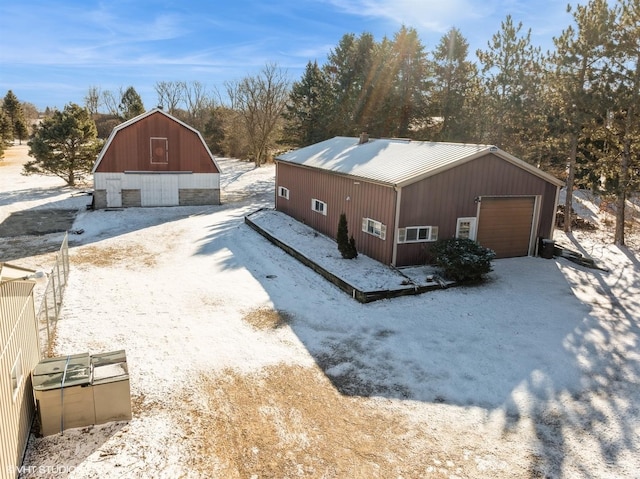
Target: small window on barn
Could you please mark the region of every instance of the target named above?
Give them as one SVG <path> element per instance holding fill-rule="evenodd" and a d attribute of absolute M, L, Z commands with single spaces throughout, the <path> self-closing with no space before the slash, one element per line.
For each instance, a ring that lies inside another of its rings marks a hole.
<path fill-rule="evenodd" d="M 312 199 L 311 202 L 311 207 L 313 211 L 320 213 L 326 216 L 327 214 L 327 204 L 324 202 L 316 199 Z"/>
<path fill-rule="evenodd" d="M 362 225 L 362 231 L 377 237 L 383 240 L 387 239 L 386 238 L 386 226 L 380 222 L 369 218 L 363 218 Z"/>
<path fill-rule="evenodd" d="M 151 163 L 159 164 L 164 164 L 168 163 L 168 139 L 159 137 L 150 137 L 150 159 Z"/>
<path fill-rule="evenodd" d="M 287 188 L 280 186 L 278 189 L 278 196 L 288 200 L 289 198 L 289 191 Z"/>
<path fill-rule="evenodd" d="M 412 226 L 414 227 L 398 228 L 398 243 L 409 243 L 430 242 L 437 241 L 438 237 L 438 227 L 434 226 Z"/>
<path fill-rule="evenodd" d="M 13 399 L 15 401 L 23 381 L 23 374 L 21 357 L 21 353 L 19 352 L 11 371 L 11 383 Z"/>
<path fill-rule="evenodd" d="M 476 217 L 464 217 L 457 219 L 456 234 L 456 238 L 467 239 L 475 240 L 476 236 Z"/>

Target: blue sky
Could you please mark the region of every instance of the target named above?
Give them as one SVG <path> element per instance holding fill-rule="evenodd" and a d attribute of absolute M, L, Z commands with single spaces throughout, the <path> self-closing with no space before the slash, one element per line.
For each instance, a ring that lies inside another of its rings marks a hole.
<path fill-rule="evenodd" d="M 432 51 L 446 31 L 453 26 L 459 28 L 470 44 L 471 58 L 475 60 L 475 50 L 485 47 L 508 14 L 532 31 L 532 43 L 546 49 L 552 48 L 552 38 L 559 35 L 573 20 L 566 10 L 567 0 L 234 0 L 229 1 L 165 0 L 0 0 L 0 95 L 11 89 L 21 101 L 31 102 L 41 109 L 47 106 L 61 108 L 70 102 L 82 104 L 89 87 L 94 86 L 117 93 L 120 87 L 133 86 L 141 96 L 147 110 L 157 104 L 157 97 L 153 87 L 157 81 L 199 81 L 209 89 L 224 93 L 224 83 L 257 73 L 267 63 L 276 63 L 287 71 L 291 80 L 298 80 L 309 60 L 317 60 L 321 65 L 344 34 L 370 32 L 377 40 L 394 35 L 403 24 L 416 29 L 427 51 Z"/>

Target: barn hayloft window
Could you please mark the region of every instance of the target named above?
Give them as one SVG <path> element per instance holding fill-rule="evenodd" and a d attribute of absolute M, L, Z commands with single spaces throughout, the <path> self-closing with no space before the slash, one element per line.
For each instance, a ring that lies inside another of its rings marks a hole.
<path fill-rule="evenodd" d="M 316 199 L 312 199 L 311 202 L 311 207 L 313 211 L 320 213 L 326 216 L 327 214 L 327 204 L 324 202 Z"/>
<path fill-rule="evenodd" d="M 369 218 L 363 218 L 362 225 L 362 231 L 377 237 L 383 240 L 387 239 L 386 238 L 386 226 L 380 222 Z"/>
<path fill-rule="evenodd" d="M 151 163 L 159 163 L 164 164 L 168 163 L 168 139 L 159 137 L 150 137 L 150 159 Z"/>
<path fill-rule="evenodd" d="M 412 226 L 414 227 L 398 228 L 398 243 L 406 243 L 429 242 L 437 241 L 438 237 L 438 226 Z"/>
<path fill-rule="evenodd" d="M 278 188 L 278 196 L 288 200 L 289 198 L 289 189 L 281 186 Z"/>

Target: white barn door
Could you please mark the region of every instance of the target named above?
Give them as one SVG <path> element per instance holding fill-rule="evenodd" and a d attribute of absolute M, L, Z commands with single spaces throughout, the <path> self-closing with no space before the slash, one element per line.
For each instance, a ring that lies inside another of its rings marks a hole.
<path fill-rule="evenodd" d="M 141 206 L 177 206 L 179 203 L 178 180 L 178 175 L 172 174 L 158 174 L 154 175 L 145 175 L 142 180 L 141 191 Z"/>
<path fill-rule="evenodd" d="M 122 194 L 121 179 L 106 179 L 106 196 L 107 208 L 118 208 L 122 207 Z"/>

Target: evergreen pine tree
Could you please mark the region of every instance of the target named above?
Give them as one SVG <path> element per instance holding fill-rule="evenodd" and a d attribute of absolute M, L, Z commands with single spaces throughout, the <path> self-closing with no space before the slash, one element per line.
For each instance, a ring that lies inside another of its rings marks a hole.
<path fill-rule="evenodd" d="M 34 159 L 25 163 L 23 167 L 23 175 L 38 174 L 57 176 L 64 180 L 69 186 L 75 186 L 77 180 L 89 174 L 95 161 L 101 146 L 101 142 L 97 140 L 97 130 L 95 124 L 88 110 L 70 102 L 62 111 L 54 111 L 53 116 L 44 120 L 36 129 L 28 144 L 30 148 L 29 153 Z"/>
<path fill-rule="evenodd" d="M 353 259 L 357 258 L 358 254 L 355 242 L 353 235 L 352 234 L 349 240 L 349 245 L 347 258 L 349 259 Z"/>
<path fill-rule="evenodd" d="M 131 85 L 122 95 L 119 107 L 121 116 L 125 121 L 135 117 L 145 112 L 145 109 L 141 97 Z"/>
<path fill-rule="evenodd" d="M 349 251 L 349 247 L 348 226 L 345 212 L 340 215 L 339 221 L 336 240 L 338 245 L 338 249 L 340 252 L 343 258 L 347 258 Z"/>

